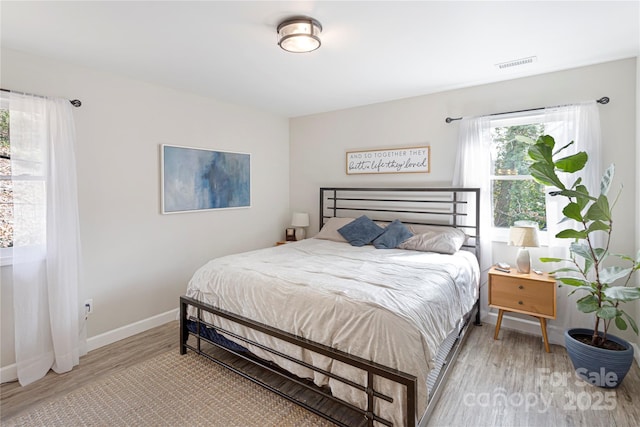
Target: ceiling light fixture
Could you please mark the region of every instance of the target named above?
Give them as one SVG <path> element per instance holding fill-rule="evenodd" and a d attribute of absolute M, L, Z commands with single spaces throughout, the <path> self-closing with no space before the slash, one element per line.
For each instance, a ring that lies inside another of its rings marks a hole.
<path fill-rule="evenodd" d="M 322 30 L 321 24 L 315 19 L 304 17 L 297 17 L 288 19 L 280 23 L 277 28 L 278 38 L 278 45 L 286 51 L 296 53 L 301 53 L 314 51 L 320 47 L 321 43 L 319 36 Z"/>

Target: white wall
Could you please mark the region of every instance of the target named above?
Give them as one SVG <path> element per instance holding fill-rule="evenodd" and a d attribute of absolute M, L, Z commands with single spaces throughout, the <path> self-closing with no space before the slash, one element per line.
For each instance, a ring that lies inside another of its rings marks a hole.
<path fill-rule="evenodd" d="M 88 321 L 88 336 L 92 337 L 177 308 L 179 295 L 183 294 L 188 280 L 196 268 L 216 256 L 272 245 L 283 237 L 283 231 L 290 221 L 289 198 L 289 142 L 288 119 L 182 92 L 9 50 L 2 50 L 2 87 L 37 94 L 81 99 L 83 106 L 74 110 L 78 139 L 77 159 L 85 296 L 94 299 L 95 312 Z M 252 153 L 252 208 L 167 215 L 160 215 L 160 179 L 159 146 L 163 143 Z M 2 367 L 14 363 L 10 268 L 4 267 L 2 273 Z"/>
<path fill-rule="evenodd" d="M 616 227 L 612 251 L 629 254 L 634 253 L 635 241 L 630 237 L 638 234 L 637 220 L 638 198 L 636 171 L 636 58 L 623 60 L 543 75 L 405 99 L 373 105 L 292 119 L 290 127 L 291 138 L 290 157 L 291 161 L 290 186 L 292 209 L 310 212 L 312 216 L 311 236 L 318 230 L 318 186 L 399 186 L 403 185 L 418 186 L 450 185 L 452 179 L 454 162 L 457 149 L 458 123 L 445 124 L 445 117 L 471 116 L 594 100 L 604 96 L 611 97 L 611 103 L 600 107 L 604 148 L 603 159 L 605 166 L 613 162 L 617 165 L 614 186 L 624 182 L 624 193 L 615 211 Z M 431 174 L 365 175 L 345 175 L 345 152 L 354 149 L 367 149 L 431 144 Z M 534 259 L 544 255 L 544 248 L 539 248 L 531 253 Z M 502 253 L 511 250 L 496 244 L 495 252 Z M 533 332 L 539 331 L 539 327 L 534 324 L 526 326 Z M 633 340 L 637 339 L 629 333 L 621 335 Z M 483 298 L 486 313 L 486 294 Z"/>

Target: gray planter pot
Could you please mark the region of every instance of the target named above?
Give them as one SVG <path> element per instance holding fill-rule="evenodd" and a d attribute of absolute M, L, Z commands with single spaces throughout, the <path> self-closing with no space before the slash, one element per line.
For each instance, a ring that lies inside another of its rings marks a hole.
<path fill-rule="evenodd" d="M 587 382 L 596 386 L 606 388 L 614 388 L 619 386 L 630 368 L 633 361 L 633 348 L 628 342 L 623 339 L 607 333 L 607 339 L 615 342 L 626 348 L 626 350 L 620 351 L 604 349 L 585 344 L 573 338 L 573 335 L 580 334 L 592 336 L 593 329 L 586 329 L 576 328 L 565 331 L 565 343 L 567 352 L 574 366 L 577 375 Z"/>

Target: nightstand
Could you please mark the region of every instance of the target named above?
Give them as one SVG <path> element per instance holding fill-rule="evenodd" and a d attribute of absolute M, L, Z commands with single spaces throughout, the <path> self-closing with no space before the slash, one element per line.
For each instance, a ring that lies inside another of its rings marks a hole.
<path fill-rule="evenodd" d="M 489 306 L 499 309 L 494 337 L 497 341 L 504 311 L 527 314 L 538 318 L 540 323 L 546 352 L 550 352 L 546 328 L 546 319 L 556 319 L 556 281 L 546 273 L 539 275 L 534 273 L 526 274 L 517 273 L 516 269 L 512 268 L 509 273 L 501 272 L 492 268 L 489 272 L 489 283 L 488 292 Z"/>

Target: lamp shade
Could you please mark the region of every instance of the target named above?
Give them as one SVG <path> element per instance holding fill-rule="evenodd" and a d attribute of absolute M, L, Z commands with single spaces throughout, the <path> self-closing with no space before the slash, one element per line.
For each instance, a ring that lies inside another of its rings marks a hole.
<path fill-rule="evenodd" d="M 509 245 L 523 247 L 539 247 L 538 230 L 536 226 L 513 226 L 510 228 L 509 239 Z"/>
<path fill-rule="evenodd" d="M 292 221 L 291 225 L 294 227 L 308 227 L 309 225 L 309 215 L 310 214 L 306 213 L 294 212 L 296 213 L 293 213 Z"/>
<path fill-rule="evenodd" d="M 310 52 L 319 48 L 321 44 L 319 36 L 322 30 L 321 24 L 315 19 L 303 17 L 287 19 L 277 26 L 278 40 L 278 45 L 283 49 L 289 52 L 298 53 Z"/>

